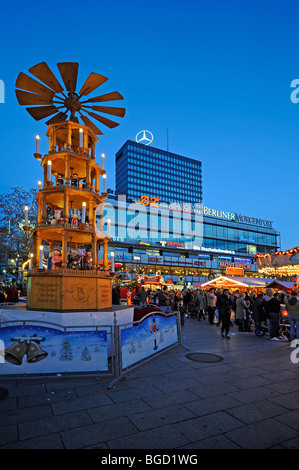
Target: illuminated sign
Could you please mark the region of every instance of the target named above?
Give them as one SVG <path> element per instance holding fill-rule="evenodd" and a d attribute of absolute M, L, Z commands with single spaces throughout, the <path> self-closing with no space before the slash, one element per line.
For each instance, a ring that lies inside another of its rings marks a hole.
<path fill-rule="evenodd" d="M 150 131 L 144 130 L 138 133 L 135 138 L 137 143 L 142 143 L 145 145 L 150 145 L 153 141 L 153 135 Z"/>
<path fill-rule="evenodd" d="M 157 207 L 158 209 L 159 205 L 158 203 L 160 200 L 159 198 L 151 197 L 144 195 L 142 195 L 140 201 L 135 201 L 136 204 L 141 204 L 145 206 L 150 206 Z"/>
<path fill-rule="evenodd" d="M 177 242 L 163 241 L 161 239 L 160 243 L 163 247 L 167 246 L 171 246 L 176 247 L 185 248 L 185 245 L 186 244 Z"/>
<path fill-rule="evenodd" d="M 235 220 L 235 214 L 231 212 L 226 212 L 208 208 L 209 207 L 204 206 L 203 210 L 203 214 L 206 215 L 214 217 L 221 218 L 229 220 Z"/>
<path fill-rule="evenodd" d="M 197 250 L 207 252 L 213 252 L 227 254 L 235 254 L 235 251 L 227 250 L 223 249 L 219 249 L 209 248 L 202 246 L 193 245 L 193 250 Z"/>
<path fill-rule="evenodd" d="M 250 270 L 250 264 L 241 263 L 225 262 L 220 261 L 219 264 L 219 268 L 238 268 L 251 271 Z"/>
<path fill-rule="evenodd" d="M 163 257 L 149 257 L 148 260 L 148 262 L 155 263 L 162 263 L 163 261 Z"/>
<path fill-rule="evenodd" d="M 270 221 L 253 217 L 244 216 L 241 214 L 230 212 L 212 209 L 208 208 L 209 207 L 204 206 L 203 210 L 203 214 L 209 216 L 220 218 L 228 220 L 232 220 L 236 222 L 238 222 L 263 226 L 270 228 L 272 228 L 272 221 Z"/>

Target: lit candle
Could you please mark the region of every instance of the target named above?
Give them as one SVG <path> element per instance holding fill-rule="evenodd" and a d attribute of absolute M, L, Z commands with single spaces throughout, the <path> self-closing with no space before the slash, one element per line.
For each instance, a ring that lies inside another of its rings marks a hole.
<path fill-rule="evenodd" d="M 38 135 L 36 135 L 36 153 L 39 154 L 40 152 L 40 136 Z"/>
<path fill-rule="evenodd" d="M 25 221 L 25 226 L 29 225 L 28 224 L 28 206 L 26 206 L 24 207 Z"/>
<path fill-rule="evenodd" d="M 81 147 L 82 149 L 83 145 L 83 130 L 81 127 L 79 130 L 79 147 Z"/>
<path fill-rule="evenodd" d="M 86 202 L 83 202 L 82 205 L 82 212 L 81 223 L 85 224 L 86 220 Z"/>
<path fill-rule="evenodd" d="M 38 189 L 41 190 L 42 182 L 40 181 L 38 181 Z"/>
<path fill-rule="evenodd" d="M 110 239 L 110 227 L 111 221 L 109 218 L 107 221 L 107 235 Z"/>
<path fill-rule="evenodd" d="M 111 272 L 114 272 L 115 270 L 115 265 L 114 256 L 114 252 L 111 252 Z"/>
<path fill-rule="evenodd" d="M 51 165 L 53 163 L 49 160 L 48 159 L 47 168 L 47 181 L 51 181 L 52 180 L 51 169 Z"/>
<path fill-rule="evenodd" d="M 43 245 L 40 245 L 39 250 L 39 269 L 43 269 Z"/>
<path fill-rule="evenodd" d="M 34 253 L 30 253 L 29 267 L 30 271 L 32 268 L 33 254 Z"/>
<path fill-rule="evenodd" d="M 106 193 L 106 174 L 104 174 L 103 177 L 103 192 Z"/>
<path fill-rule="evenodd" d="M 104 161 L 105 155 L 106 154 L 102 153 L 102 169 L 104 169 Z"/>

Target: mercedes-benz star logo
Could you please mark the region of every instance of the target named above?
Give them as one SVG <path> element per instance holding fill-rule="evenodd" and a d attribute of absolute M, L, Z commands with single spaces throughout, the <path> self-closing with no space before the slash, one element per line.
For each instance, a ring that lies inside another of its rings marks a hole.
<path fill-rule="evenodd" d="M 144 130 L 142 131 L 140 131 L 136 136 L 136 142 L 138 143 L 142 143 L 145 145 L 150 145 L 153 141 L 153 135 L 150 131 Z"/>

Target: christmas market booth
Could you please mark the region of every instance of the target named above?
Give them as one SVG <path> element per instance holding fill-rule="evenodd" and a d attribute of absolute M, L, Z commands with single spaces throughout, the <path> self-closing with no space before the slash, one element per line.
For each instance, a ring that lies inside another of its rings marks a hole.
<path fill-rule="evenodd" d="M 271 282 L 267 287 L 272 288 L 276 291 L 280 291 L 289 293 L 289 295 L 292 291 L 293 290 L 297 288 L 297 284 L 292 281 L 283 281 L 275 280 Z"/>
<path fill-rule="evenodd" d="M 169 282 L 165 282 L 164 278 L 159 275 L 155 275 L 157 276 L 147 276 L 139 277 L 138 280 L 139 284 L 140 282 L 140 287 L 145 287 L 145 289 L 160 289 L 164 287 L 164 286 L 173 287 L 173 283 Z"/>
<path fill-rule="evenodd" d="M 254 258 L 257 264 L 257 268 L 259 273 L 265 275 L 284 281 L 298 283 L 299 267 L 299 246 L 296 247 L 285 251 L 270 251 L 266 254 L 262 254 L 258 253 Z"/>
<path fill-rule="evenodd" d="M 209 288 L 222 289 L 226 288 L 234 290 L 245 291 L 251 290 L 256 291 L 264 291 L 273 280 L 274 279 L 267 279 L 250 277 L 231 277 L 221 276 L 201 284 L 201 288 L 208 290 Z"/>

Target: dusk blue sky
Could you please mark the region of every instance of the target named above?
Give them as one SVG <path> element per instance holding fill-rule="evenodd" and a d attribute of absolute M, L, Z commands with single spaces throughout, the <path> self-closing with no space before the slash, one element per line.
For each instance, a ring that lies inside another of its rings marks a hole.
<path fill-rule="evenodd" d="M 291 80 L 299 79 L 298 26 L 299 7 L 296 1 L 190 1 L 164 0 L 147 2 L 130 1 L 73 1 L 47 2 L 33 1 L 2 4 L 1 45 L 1 78 L 5 84 L 5 103 L 0 104 L 1 191 L 8 191 L 12 186 L 35 187 L 42 176 L 40 165 L 33 157 L 36 133 L 41 136 L 41 153 L 47 153 L 46 121 L 35 121 L 17 101 L 15 95 L 15 82 L 19 72 L 28 73 L 28 68 L 45 60 L 60 80 L 57 62 L 72 61 L 79 62 L 78 86 L 82 85 L 91 71 L 106 75 L 110 79 L 96 91 L 100 94 L 118 90 L 126 99 L 110 104 L 126 107 L 126 114 L 116 129 L 101 128 L 104 133 L 97 145 L 97 159 L 100 164 L 100 153 L 106 153 L 107 187 L 115 189 L 115 154 L 127 139 L 134 139 L 139 130 L 148 129 L 154 134 L 154 147 L 166 149 L 168 129 L 170 151 L 203 161 L 203 203 L 208 207 L 273 221 L 274 228 L 281 232 L 281 248 L 286 249 L 299 245 L 298 193 L 299 105 L 291 102 Z"/>

